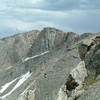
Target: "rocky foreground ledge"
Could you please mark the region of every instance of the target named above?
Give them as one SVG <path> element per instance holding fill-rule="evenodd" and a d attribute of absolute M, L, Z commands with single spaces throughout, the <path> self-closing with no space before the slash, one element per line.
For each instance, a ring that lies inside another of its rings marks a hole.
<path fill-rule="evenodd" d="M 100 83 L 100 37 L 99 35 L 94 37 L 89 38 L 89 40 L 87 40 L 87 39 L 83 41 L 79 44 L 78 49 L 79 55 L 81 59 L 80 63 L 76 66 L 77 67 L 73 69 L 70 73 L 65 84 L 62 88 L 60 88 L 58 95 L 59 93 L 59 95 L 57 100 L 100 100 L 100 94 L 99 96 L 100 92 L 100 85 L 99 87 Z"/>
<path fill-rule="evenodd" d="M 18 34 L 8 38 L 4 38 L 0 40 L 0 100 L 100 100 L 100 85 L 100 67 L 99 69 L 100 63 L 100 34 L 98 33 L 94 34 L 90 33 L 85 33 L 81 35 L 79 35 L 73 32 L 64 32 L 58 29 L 52 28 L 45 28 L 41 31 L 36 30 L 28 32 L 27 32 L 23 34 Z"/>

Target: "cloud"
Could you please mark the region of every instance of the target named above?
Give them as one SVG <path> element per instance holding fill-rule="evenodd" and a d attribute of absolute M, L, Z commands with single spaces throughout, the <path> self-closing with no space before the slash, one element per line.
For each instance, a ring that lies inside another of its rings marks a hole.
<path fill-rule="evenodd" d="M 84 10 L 85 9 L 100 9 L 100 5 L 99 7 L 100 1 L 98 0 L 47 0 L 47 6 L 45 5 L 44 7 L 45 9 L 48 5 L 48 9 L 57 10 L 67 10 L 80 9 Z"/>
<path fill-rule="evenodd" d="M 98 0 L 59 0 L 1 0 L 0 3 L 0 37 L 3 36 L 7 36 L 12 34 L 19 33 L 35 29 L 39 29 L 40 30 L 44 27 L 50 26 L 51 27 L 55 27 L 61 29 L 65 31 L 73 31 L 78 33 L 89 32 L 96 32 L 100 31 L 99 27 L 100 25 L 100 19 L 99 21 L 100 15 L 100 5 L 99 7 L 100 1 Z"/>
<path fill-rule="evenodd" d="M 8 7 L 24 8 L 38 9 L 51 10 L 66 10 L 81 9 L 100 9 L 100 5 L 99 7 L 100 1 L 98 0 L 2 0 L 4 1 L 0 1 L 1 7 L 2 5 Z"/>

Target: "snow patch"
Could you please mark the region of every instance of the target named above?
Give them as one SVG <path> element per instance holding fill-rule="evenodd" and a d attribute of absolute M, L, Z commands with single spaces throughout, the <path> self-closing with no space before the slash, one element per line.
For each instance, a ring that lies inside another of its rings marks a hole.
<path fill-rule="evenodd" d="M 12 93 L 20 86 L 33 74 L 29 72 L 27 72 L 27 73 L 21 76 L 19 80 L 15 86 L 10 92 L 5 95 L 1 97 L 0 98 L 1 99 L 3 99 L 10 95 Z"/>
<path fill-rule="evenodd" d="M 48 51 L 46 51 L 42 53 L 41 54 L 30 57 L 25 58 L 24 60 L 22 59 L 23 62 L 25 62 L 29 60 L 34 59 L 34 58 L 42 56 L 50 52 Z"/>
<path fill-rule="evenodd" d="M 8 70 L 12 68 L 14 66 L 9 66 L 9 67 L 4 70 Z"/>
<path fill-rule="evenodd" d="M 17 80 L 17 77 L 16 79 L 10 82 L 5 84 L 5 85 L 1 87 L 0 94 L 4 92 L 9 86 Z"/>

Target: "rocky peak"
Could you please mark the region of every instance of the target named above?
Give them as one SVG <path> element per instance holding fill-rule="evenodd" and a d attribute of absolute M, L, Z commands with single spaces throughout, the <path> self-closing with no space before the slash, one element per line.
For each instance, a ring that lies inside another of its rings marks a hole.
<path fill-rule="evenodd" d="M 74 44 L 74 41 L 75 43 L 74 38 L 76 38 L 78 35 L 72 32 L 64 32 L 58 29 L 54 28 L 46 27 L 48 28 L 44 28 L 40 33 L 36 41 L 33 43 L 31 48 L 28 54 L 28 56 L 30 56 L 36 54 L 36 52 L 40 53 L 38 52 L 43 52 L 47 50 L 51 50 L 55 48 L 59 48 L 60 46 L 64 45 L 65 42 L 67 46 L 70 46 L 73 41 Z"/>
<path fill-rule="evenodd" d="M 81 35 L 79 35 L 73 32 L 64 32 L 58 29 L 48 27 L 46 28 L 45 28 L 40 32 L 36 30 L 35 31 L 27 32 L 23 34 L 18 34 L 8 38 L 1 39 L 0 42 L 0 99 L 7 100 L 76 100 L 80 99 L 80 97 L 86 90 L 91 85 L 92 85 L 98 81 L 100 81 L 100 38 L 100 34 L 96 34 L 96 35 L 88 33 Z M 90 80 L 90 76 L 93 77 L 92 83 Z M 94 100 L 100 100 L 100 96 L 99 99 L 91 99 Z M 81 100 L 85 100 L 87 99 L 83 99 Z M 97 86 L 100 87 L 100 85 Z M 100 94 L 100 92 L 97 93 Z"/>
<path fill-rule="evenodd" d="M 44 28 L 41 32 L 40 37 L 45 39 L 46 45 L 48 49 L 49 49 L 60 46 L 62 44 L 65 42 L 66 42 L 69 46 L 72 41 L 76 42 L 74 41 L 77 37 L 78 38 L 79 35 L 73 32 L 64 32 L 58 29 L 54 28 L 46 27 L 48 28 Z"/>
<path fill-rule="evenodd" d="M 55 47 L 60 45 L 65 39 L 67 33 L 63 32 L 63 31 L 53 28 L 44 28 L 42 32 L 41 33 L 41 37 L 44 38 L 45 43 L 46 47 L 46 48 L 51 49 Z"/>

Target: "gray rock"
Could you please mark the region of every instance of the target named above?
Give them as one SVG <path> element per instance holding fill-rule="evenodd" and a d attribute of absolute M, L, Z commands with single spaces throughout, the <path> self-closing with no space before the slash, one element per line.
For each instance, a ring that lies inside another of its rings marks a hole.
<path fill-rule="evenodd" d="M 88 45 L 84 44 L 80 44 L 78 48 L 79 53 L 81 60 L 84 60 L 85 56 L 88 51 Z"/>
<path fill-rule="evenodd" d="M 35 97 L 35 90 L 27 90 L 25 93 L 21 94 L 19 98 L 15 100 L 36 100 Z"/>
<path fill-rule="evenodd" d="M 100 100 L 100 81 L 98 82 L 96 82 L 90 86 L 89 87 L 85 92 L 78 100 Z"/>
<path fill-rule="evenodd" d="M 73 80 L 74 78 L 76 82 L 80 85 L 82 85 L 82 84 L 87 76 L 87 68 L 86 70 L 84 61 L 81 61 L 77 66 L 77 67 L 72 70 L 70 74 L 73 78 Z"/>
<path fill-rule="evenodd" d="M 86 55 L 85 60 L 86 67 L 88 71 L 89 75 L 95 78 L 100 74 L 100 66 L 99 68 L 100 64 L 100 44 L 97 44 L 99 45 L 95 45 Z"/>
<path fill-rule="evenodd" d="M 60 89 L 57 96 L 57 100 L 68 100 L 68 95 L 67 97 L 66 91 L 65 93 L 61 87 Z"/>
<path fill-rule="evenodd" d="M 82 88 L 81 84 L 83 83 L 84 79 L 87 76 L 86 71 L 84 63 L 84 61 L 80 62 L 79 54 L 77 49 L 79 44 L 79 43 L 83 41 L 86 46 L 82 48 L 80 48 L 80 53 L 84 59 L 88 59 L 88 61 L 90 61 L 89 54 L 91 55 L 93 50 L 95 49 L 89 48 L 92 38 L 94 35 L 89 34 L 79 35 L 75 33 L 71 32 L 64 32 L 60 30 L 53 28 L 45 28 L 40 32 L 35 30 L 35 31 L 28 32 L 23 34 L 18 34 L 14 36 L 7 38 L 1 39 L 0 42 L 0 89 L 1 91 L 5 84 L 10 82 L 16 78 L 20 79 L 24 74 L 30 71 L 33 74 L 29 78 L 24 81 L 24 83 L 19 86 L 15 91 L 5 98 L 5 100 L 17 100 L 15 99 L 24 100 L 58 100 L 65 100 L 68 98 L 68 100 L 73 100 L 80 96 L 84 91 Z M 67 97 L 70 96 L 66 94 L 66 90 L 64 90 L 61 88 L 64 84 L 65 86 L 66 79 L 72 82 L 71 86 L 70 84 L 68 89 L 72 91 L 71 92 L 69 91 L 72 97 Z M 18 80 L 14 83 L 10 85 L 12 86 L 8 86 L 8 88 L 0 94 L 0 98 L 10 92 L 19 81 Z M 97 49 L 93 57 L 93 60 L 100 58 L 96 55 L 100 53 L 99 52 L 98 47 Z M 46 55 L 36 56 L 47 51 L 49 52 Z M 26 88 L 32 84 L 30 88 L 22 95 Z M 25 59 L 29 59 L 26 62 Z M 85 61 L 87 65 L 89 63 Z M 88 71 L 89 71 L 88 65 L 87 67 Z M 36 89 L 35 93 L 34 89 Z M 99 61 L 98 59 L 97 62 Z"/>
<path fill-rule="evenodd" d="M 69 100 L 69 98 L 72 98 L 72 100 L 76 100 L 75 99 L 80 97 L 80 94 L 81 96 L 84 91 L 83 87 L 82 89 L 84 81 L 87 76 L 87 70 L 86 70 L 84 61 L 81 61 L 77 66 L 77 67 L 72 70 L 69 76 L 65 85 L 66 85 L 66 94 L 68 97 L 68 100 Z"/>

